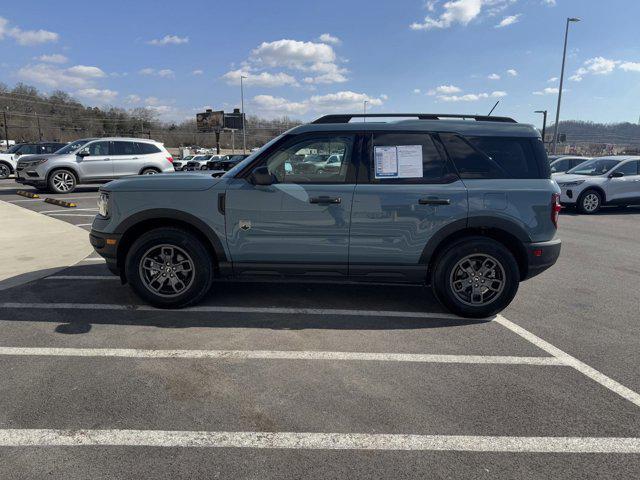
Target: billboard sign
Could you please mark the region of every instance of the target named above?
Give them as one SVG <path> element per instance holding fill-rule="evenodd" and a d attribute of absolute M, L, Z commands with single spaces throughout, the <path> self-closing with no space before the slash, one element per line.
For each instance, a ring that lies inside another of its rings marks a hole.
<path fill-rule="evenodd" d="M 197 132 L 213 132 L 221 130 L 224 128 L 224 111 L 214 111 L 209 109 L 204 112 L 196 114 Z"/>

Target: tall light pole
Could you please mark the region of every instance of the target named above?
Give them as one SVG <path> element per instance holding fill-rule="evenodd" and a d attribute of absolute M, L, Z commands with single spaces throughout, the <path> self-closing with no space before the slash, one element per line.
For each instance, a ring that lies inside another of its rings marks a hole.
<path fill-rule="evenodd" d="M 548 110 L 539 110 L 534 112 L 535 113 L 543 114 L 543 118 L 542 135 L 543 146 L 544 146 L 546 130 L 546 126 Z"/>
<path fill-rule="evenodd" d="M 368 101 L 369 100 L 364 100 L 363 103 L 363 115 L 364 113 L 365 117 L 363 117 L 363 121 L 366 122 L 366 112 Z"/>
<path fill-rule="evenodd" d="M 240 75 L 241 91 L 241 112 L 242 116 L 243 138 L 243 154 L 246 154 L 246 127 L 245 123 L 244 104 L 244 103 L 243 80 L 247 78 L 247 76 Z"/>
<path fill-rule="evenodd" d="M 580 18 L 570 17 L 566 21 L 566 26 L 564 40 L 564 46 L 560 80 L 557 105 L 555 125 L 554 126 L 554 134 L 552 146 L 552 153 L 556 154 L 560 112 L 563 87 L 564 74 L 566 59 L 567 44 L 568 38 L 569 24 L 573 22 L 579 22 Z"/>

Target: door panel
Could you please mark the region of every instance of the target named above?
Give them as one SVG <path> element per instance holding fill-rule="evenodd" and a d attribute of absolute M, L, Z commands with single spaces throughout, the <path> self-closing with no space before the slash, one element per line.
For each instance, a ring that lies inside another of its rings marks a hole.
<path fill-rule="evenodd" d="M 83 157 L 77 156 L 81 177 L 86 180 L 97 179 L 107 179 L 113 177 L 113 169 L 111 157 L 111 142 L 107 141 L 98 141 L 86 145 L 90 155 Z"/>
<path fill-rule="evenodd" d="M 118 141 L 114 141 L 113 144 L 114 155 L 112 155 L 113 171 L 114 177 L 121 177 L 131 175 L 137 175 L 140 171 L 144 159 L 143 155 L 139 154 L 138 148 L 136 142 Z"/>
<path fill-rule="evenodd" d="M 640 175 L 638 175 L 638 162 L 627 162 L 614 170 L 624 173 L 624 177 L 619 177 L 609 178 L 606 188 L 607 198 L 607 202 L 623 202 L 627 200 L 633 200 L 640 197 Z"/>
<path fill-rule="evenodd" d="M 417 275 L 426 278 L 426 266 L 419 265 L 424 248 L 433 235 L 442 227 L 459 220 L 467 221 L 467 192 L 463 183 L 459 180 L 453 183 L 444 185 L 383 185 L 365 184 L 356 186 L 352 211 L 349 257 L 351 275 L 355 277 L 360 275 L 372 277 L 381 276 L 396 277 L 400 280 L 416 272 L 405 267 L 418 267 Z"/>
<path fill-rule="evenodd" d="M 349 228 L 349 222 L 355 184 L 326 185 L 315 184 L 277 184 L 269 186 L 255 186 L 243 179 L 236 179 L 229 184 L 226 194 L 226 227 L 228 247 L 234 264 L 234 271 L 239 274 L 262 270 L 282 270 L 284 264 L 297 264 L 300 274 L 321 271 L 341 275 L 347 275 Z M 328 198 L 340 199 L 340 203 L 329 203 Z M 312 199 L 321 203 L 311 203 Z"/>

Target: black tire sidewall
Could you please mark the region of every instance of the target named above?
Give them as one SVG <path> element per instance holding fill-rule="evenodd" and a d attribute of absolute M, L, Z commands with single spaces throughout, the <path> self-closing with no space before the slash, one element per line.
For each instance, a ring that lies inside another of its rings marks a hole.
<path fill-rule="evenodd" d="M 147 175 L 146 171 L 147 172 L 151 171 L 155 172 L 152 174 L 156 174 L 160 173 L 157 169 L 153 168 L 145 168 L 139 173 L 142 175 Z"/>
<path fill-rule="evenodd" d="M 469 237 L 453 243 L 448 249 L 439 256 L 432 278 L 432 287 L 436 296 L 440 302 L 452 312 L 463 317 L 480 318 L 486 318 L 497 314 L 509 305 L 515 296 L 519 287 L 520 273 L 518 265 L 512 253 L 500 243 L 492 239 L 484 237 Z M 458 261 L 471 254 L 485 254 L 490 255 L 500 262 L 505 272 L 505 287 L 501 294 L 490 304 L 479 307 L 475 307 L 467 305 L 458 300 L 452 291 L 449 280 L 452 270 Z"/>
<path fill-rule="evenodd" d="M 593 214 L 598 212 L 602 206 L 603 199 L 601 193 L 596 190 L 592 189 L 588 189 L 580 194 L 577 204 L 577 207 L 580 213 L 585 214 Z M 596 194 L 599 200 L 598 208 L 592 211 L 586 211 L 583 206 L 583 202 L 585 197 L 591 193 Z"/>
<path fill-rule="evenodd" d="M 1 174 L 2 170 L 0 170 L 0 175 L 0 179 L 8 179 L 12 172 L 12 169 L 9 164 L 4 162 L 0 162 L 0 169 L 3 167 L 6 167 L 7 171 L 7 175 L 5 176 L 3 176 L 2 172 Z"/>
<path fill-rule="evenodd" d="M 157 307 L 164 308 L 179 308 L 194 304 L 207 294 L 211 287 L 213 279 L 213 260 L 206 248 L 199 239 L 188 231 L 177 228 L 166 227 L 153 230 L 144 234 L 134 242 L 128 252 L 125 262 L 125 275 L 134 291 L 144 300 Z M 145 287 L 139 273 L 139 264 L 145 252 L 154 246 L 161 244 L 170 244 L 180 247 L 190 255 L 194 263 L 195 277 L 191 286 L 184 292 L 177 297 L 166 298 L 156 295 Z"/>
<path fill-rule="evenodd" d="M 57 169 L 51 172 L 48 177 L 47 186 L 46 190 L 56 194 L 65 194 L 70 193 L 74 191 L 76 187 L 78 182 L 73 172 L 69 170 L 62 168 L 64 169 Z M 53 182 L 53 177 L 60 172 L 67 172 L 72 176 L 74 183 L 73 187 L 69 190 L 65 191 L 59 191 L 55 186 Z"/>

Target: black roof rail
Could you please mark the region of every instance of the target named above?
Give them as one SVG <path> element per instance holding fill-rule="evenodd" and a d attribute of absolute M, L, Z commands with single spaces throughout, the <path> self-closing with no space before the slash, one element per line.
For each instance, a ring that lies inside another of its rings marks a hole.
<path fill-rule="evenodd" d="M 476 121 L 483 121 L 509 123 L 518 123 L 512 118 L 508 117 L 479 115 L 455 114 L 412 113 L 374 113 L 372 114 L 332 114 L 323 116 L 310 123 L 315 124 L 342 123 L 348 123 L 353 118 L 377 118 L 400 117 L 413 117 L 422 120 L 456 119 L 472 119 Z"/>

